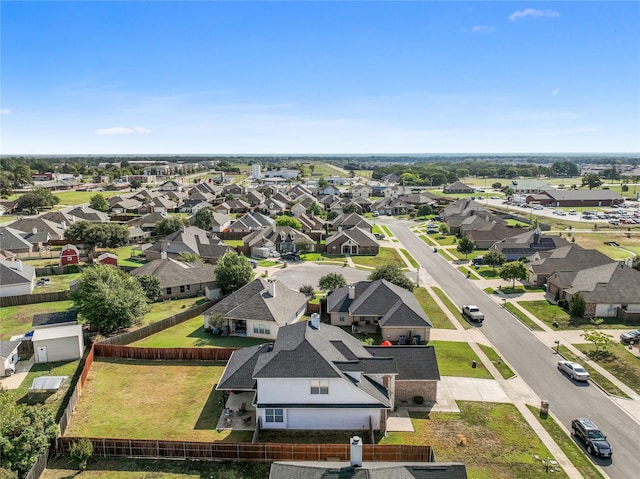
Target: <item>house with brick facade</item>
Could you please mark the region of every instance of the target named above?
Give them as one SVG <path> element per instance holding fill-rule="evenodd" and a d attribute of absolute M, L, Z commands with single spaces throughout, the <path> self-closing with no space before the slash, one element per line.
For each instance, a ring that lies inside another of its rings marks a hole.
<path fill-rule="evenodd" d="M 436 400 L 436 386 L 439 376 L 435 354 L 432 347 L 416 346 L 366 348 L 363 343 L 340 328 L 320 322 L 315 314 L 311 321 L 304 321 L 281 327 L 274 343 L 245 348 L 235 351 L 228 362 L 216 389 L 250 394 L 262 429 L 321 430 L 368 430 L 385 431 L 388 414 L 405 398 L 412 400 L 415 395 L 422 395 L 428 403 Z M 409 385 L 409 381 L 432 382 L 427 386 Z M 405 350 L 400 352 L 394 351 L 397 347 Z M 398 389 L 398 381 L 405 384 Z"/>
<path fill-rule="evenodd" d="M 369 231 L 358 228 L 352 228 L 334 233 L 326 238 L 326 253 L 331 254 L 342 255 L 346 254 L 353 255 L 377 255 L 379 252 L 379 243 L 373 234 Z"/>

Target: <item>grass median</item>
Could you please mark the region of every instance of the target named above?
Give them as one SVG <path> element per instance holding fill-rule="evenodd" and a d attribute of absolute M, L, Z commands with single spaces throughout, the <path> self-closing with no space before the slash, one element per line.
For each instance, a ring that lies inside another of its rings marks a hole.
<path fill-rule="evenodd" d="M 413 292 L 433 326 L 433 328 L 442 329 L 455 329 L 455 327 L 444 312 L 436 302 L 429 292 L 423 287 L 415 288 Z"/>
<path fill-rule="evenodd" d="M 469 329 L 473 327 L 463 318 L 461 313 L 455 305 L 444 292 L 440 288 L 436 287 L 432 287 L 432 289 L 449 310 L 456 318 L 462 319 L 460 322 L 465 329 Z"/>
<path fill-rule="evenodd" d="M 543 328 L 541 327 L 534 321 L 530 318 L 523 312 L 516 307 L 513 303 L 506 302 L 504 305 L 507 310 L 511 313 L 526 326 L 530 329 L 534 331 L 543 331 Z"/>
<path fill-rule="evenodd" d="M 515 376 L 515 374 L 511 368 L 504 362 L 494 349 L 489 346 L 484 345 L 478 343 L 478 345 L 497 369 L 500 373 L 504 379 L 509 379 Z"/>

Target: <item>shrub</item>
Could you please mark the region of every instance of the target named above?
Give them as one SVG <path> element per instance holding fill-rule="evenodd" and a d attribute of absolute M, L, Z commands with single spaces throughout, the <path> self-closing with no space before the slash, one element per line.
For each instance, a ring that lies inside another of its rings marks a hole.
<path fill-rule="evenodd" d="M 363 343 L 368 346 L 372 346 L 374 343 L 374 339 L 371 337 L 369 337 L 362 340 Z"/>
<path fill-rule="evenodd" d="M 314 287 L 311 285 L 305 284 L 305 285 L 300 286 L 299 291 L 304 294 L 308 297 L 313 297 L 314 295 Z"/>
<path fill-rule="evenodd" d="M 84 438 L 78 441 L 71 444 L 70 449 L 70 455 L 73 460 L 77 462 L 80 470 L 85 470 L 87 466 L 87 463 L 93 453 L 93 445 L 88 439 Z"/>
<path fill-rule="evenodd" d="M 81 268 L 80 265 L 76 264 L 71 264 L 63 267 L 63 274 L 70 274 L 77 273 L 81 272 Z"/>
<path fill-rule="evenodd" d="M 564 309 L 565 309 L 568 307 L 569 303 L 567 299 L 562 298 L 557 301 L 557 305 Z"/>
<path fill-rule="evenodd" d="M 413 400 L 415 404 L 423 404 L 424 402 L 424 397 L 420 396 L 414 396 Z"/>

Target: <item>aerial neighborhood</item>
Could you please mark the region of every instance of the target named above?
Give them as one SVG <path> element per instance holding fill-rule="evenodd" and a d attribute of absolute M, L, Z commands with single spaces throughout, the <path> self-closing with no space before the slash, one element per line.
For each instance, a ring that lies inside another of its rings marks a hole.
<path fill-rule="evenodd" d="M 218 462 L 234 462 L 240 477 L 537 478 L 551 472 L 558 477 L 624 477 L 624 453 L 618 464 L 611 453 L 640 442 L 640 246 L 640 209 L 635 191 L 639 176 L 596 184 L 590 174 L 554 175 L 555 160 L 540 164 L 536 175 L 513 159 L 503 161 L 517 172 L 508 175 L 501 162 L 465 161 L 465 175 L 454 161 L 414 166 L 393 162 L 205 158 L 173 159 L 85 161 L 33 160 L 29 175 L 18 161 L 2 163 L 13 183 L 0 200 L 0 377 L 2 381 L 2 470 L 16 478 L 45 478 L 60 460 L 89 470 L 107 459 L 176 459 L 203 470 Z M 521 457 L 488 460 L 481 452 L 488 441 Z M 43 447 L 31 448 L 14 426 L 34 416 L 29 432 Z M 608 437 L 593 443 L 589 431 Z M 616 430 L 617 420 L 628 422 L 628 429 Z"/>

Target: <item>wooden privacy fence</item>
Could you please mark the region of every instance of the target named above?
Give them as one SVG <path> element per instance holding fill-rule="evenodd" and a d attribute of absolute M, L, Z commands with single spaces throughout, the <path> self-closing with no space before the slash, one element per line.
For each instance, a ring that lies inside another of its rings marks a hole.
<path fill-rule="evenodd" d="M 99 456 L 206 460 L 227 461 L 244 461 L 263 462 L 286 461 L 350 461 L 350 444 L 301 444 L 267 443 L 254 444 L 248 443 L 200 442 L 127 439 L 87 438 L 93 445 L 94 455 Z M 363 444 L 363 461 L 372 462 L 434 462 L 434 456 L 431 446 L 387 445 Z M 56 450 L 58 454 L 67 454 L 72 443 L 82 438 L 58 437 Z"/>
<path fill-rule="evenodd" d="M 201 304 L 157 322 L 148 325 L 138 329 L 100 340 L 99 344 L 110 345 L 118 345 L 123 346 L 140 340 L 193 318 L 201 314 L 216 303 L 213 301 L 208 301 Z"/>
<path fill-rule="evenodd" d="M 69 299 L 69 291 L 60 291 L 58 292 L 35 293 L 31 294 L 7 297 L 0 297 L 0 307 L 14 306 L 39 303 L 61 301 Z"/>
<path fill-rule="evenodd" d="M 72 418 L 73 412 L 77 403 L 80 398 L 83 388 L 85 384 L 92 364 L 94 359 L 95 351 L 95 345 L 92 345 L 85 359 L 82 371 L 73 391 L 69 397 L 69 401 L 58 422 L 61 436 L 62 434 L 63 436 Z"/>
<path fill-rule="evenodd" d="M 95 355 L 101 357 L 106 357 L 147 360 L 174 360 L 197 361 L 227 361 L 231 355 L 237 348 L 150 348 L 123 346 L 98 343 L 95 346 Z"/>

